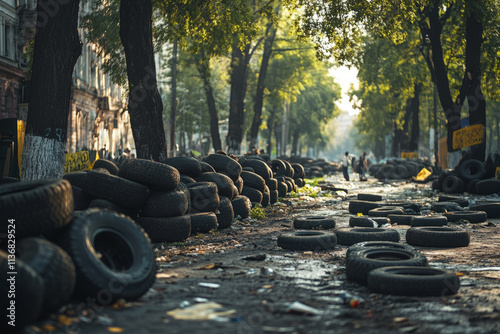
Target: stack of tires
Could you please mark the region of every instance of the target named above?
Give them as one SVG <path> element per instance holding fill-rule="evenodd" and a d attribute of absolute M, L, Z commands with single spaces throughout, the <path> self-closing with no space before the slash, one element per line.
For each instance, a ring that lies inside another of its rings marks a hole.
<path fill-rule="evenodd" d="M 432 188 L 449 194 L 463 193 L 466 192 L 472 194 L 488 195 L 500 193 L 500 180 L 494 179 L 492 174 L 487 172 L 486 164 L 476 159 L 468 159 L 460 162 L 454 170 L 451 169 L 443 170 L 436 181 L 433 182 Z"/>
<path fill-rule="evenodd" d="M 293 178 L 294 182 L 299 189 L 305 185 L 304 179 L 305 177 L 305 172 L 304 168 L 301 164 L 297 163 L 291 163 L 291 165 L 294 171 Z"/>
<path fill-rule="evenodd" d="M 425 168 L 432 172 L 434 171 L 433 167 L 427 162 L 421 159 L 412 159 L 394 158 L 392 159 L 387 159 L 386 163 L 382 164 L 373 164 L 369 167 L 368 172 L 369 174 L 378 179 L 408 179 L 415 176 L 424 168 Z"/>
<path fill-rule="evenodd" d="M 46 179 L 37 181 L 15 182 L 0 185 L 0 219 L 5 222 L 7 238 L 0 241 L 0 267 L 3 272 L 14 272 L 11 284 L 2 284 L 0 288 L 6 297 L 15 285 L 15 300 L 2 297 L 0 305 L 7 310 L 13 305 L 15 310 L 15 328 L 19 330 L 41 317 L 57 310 L 74 298 L 85 300 L 90 297 L 101 305 L 108 305 L 121 298 L 128 300 L 136 300 L 151 288 L 156 276 L 155 257 L 148 237 L 140 227 L 130 218 L 114 212 L 94 208 L 74 213 L 74 202 L 71 184 L 66 180 Z M 3 332 L 11 332 L 13 328 L 4 320 L 0 326 Z M 103 172 L 93 171 L 98 175 L 111 175 Z M 114 282 L 113 287 L 109 287 L 109 282 Z M 79 180 L 85 185 L 87 180 Z"/>
<path fill-rule="evenodd" d="M 276 159 L 271 161 L 271 168 L 273 172 L 274 178 L 278 180 L 278 189 L 279 197 L 286 197 L 286 194 L 293 191 L 297 191 L 297 186 L 293 178 L 294 176 L 294 169 L 290 163 L 285 160 Z"/>
<path fill-rule="evenodd" d="M 242 172 L 241 177 L 243 180 L 243 184 L 242 195 L 248 197 L 252 203 L 260 203 L 263 207 L 267 207 L 270 204 L 274 204 L 278 198 L 278 184 L 276 179 L 272 178 L 273 173 L 270 167 L 262 160 L 245 158 L 241 160 L 241 164 L 244 170 Z"/>

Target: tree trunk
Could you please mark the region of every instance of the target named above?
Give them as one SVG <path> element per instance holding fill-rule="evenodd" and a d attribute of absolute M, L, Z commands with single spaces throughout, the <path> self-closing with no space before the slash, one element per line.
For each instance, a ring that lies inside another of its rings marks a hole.
<path fill-rule="evenodd" d="M 63 176 L 69 112 L 70 108 L 71 82 L 74 66 L 81 52 L 82 47 L 77 30 L 79 4 L 80 0 L 70 0 L 60 4 L 54 1 L 51 5 L 38 0 L 37 7 L 37 23 L 31 80 L 31 88 L 22 161 L 22 180 L 31 180 L 47 178 L 59 178 Z"/>
<path fill-rule="evenodd" d="M 295 156 L 297 155 L 297 151 L 299 139 L 300 134 L 298 129 L 294 131 L 292 141 L 292 149 L 291 156 Z"/>
<path fill-rule="evenodd" d="M 251 127 L 250 136 L 250 149 L 257 148 L 257 140 L 259 129 L 261 124 L 261 120 L 264 97 L 265 81 L 266 76 L 270 58 L 272 53 L 272 48 L 274 41 L 277 29 L 270 23 L 267 29 L 270 31 L 265 40 L 262 58 L 261 65 L 259 72 L 254 107 L 254 113 Z"/>
<path fill-rule="evenodd" d="M 160 161 L 168 157 L 168 152 L 162 117 L 163 108 L 162 101 L 157 88 L 156 73 L 153 50 L 152 35 L 152 5 L 151 0 L 140 1 L 132 0 L 121 0 L 120 11 L 120 35 L 125 52 L 129 87 L 129 111 L 132 130 L 138 158 Z"/>
<path fill-rule="evenodd" d="M 176 153 L 176 125 L 177 107 L 178 103 L 176 95 L 177 63 L 177 40 L 174 36 L 172 55 L 171 74 L 171 97 L 170 120 L 170 141 L 169 156 L 175 157 Z"/>
<path fill-rule="evenodd" d="M 247 84 L 249 55 L 250 47 L 250 43 L 245 46 L 243 52 L 236 44 L 233 45 L 231 61 L 231 89 L 230 96 L 229 119 L 229 125 L 227 139 L 228 148 L 226 153 L 240 154 L 241 142 L 243 137 L 245 105 L 245 99 Z"/>
<path fill-rule="evenodd" d="M 210 129 L 213 147 L 215 151 L 222 150 L 222 148 L 218 124 L 219 122 L 213 91 L 210 81 L 210 77 L 209 60 L 205 58 L 205 54 L 202 49 L 197 56 L 197 67 L 204 84 L 204 89 L 207 101 L 210 117 Z"/>
<path fill-rule="evenodd" d="M 272 137 L 274 126 L 275 110 L 273 109 L 270 111 L 270 115 L 268 121 L 268 129 L 267 148 L 267 155 L 268 153 L 270 157 L 271 156 L 272 150 Z"/>
<path fill-rule="evenodd" d="M 414 95 L 411 99 L 411 104 L 410 106 L 412 119 L 411 123 L 411 127 L 409 143 L 409 151 L 418 151 L 420 131 L 419 122 L 420 100 L 420 95 L 422 88 L 422 84 L 414 84 Z"/>
<path fill-rule="evenodd" d="M 469 119 L 470 125 L 481 124 L 486 127 L 486 102 L 481 90 L 481 75 L 480 64 L 483 28 L 482 23 L 477 18 L 476 11 L 472 10 L 466 22 L 466 57 L 465 61 L 466 65 L 466 91 L 469 108 Z M 469 157 L 481 161 L 485 161 L 486 145 L 486 133 L 485 131 L 483 143 L 476 145 L 470 147 L 469 153 Z"/>

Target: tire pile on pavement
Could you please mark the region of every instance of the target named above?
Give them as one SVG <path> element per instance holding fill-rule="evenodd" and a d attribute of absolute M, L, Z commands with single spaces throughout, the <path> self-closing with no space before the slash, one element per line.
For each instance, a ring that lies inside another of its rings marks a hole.
<path fill-rule="evenodd" d="M 15 287 L 15 300 L 16 328 L 20 329 L 46 314 L 56 311 L 72 299 L 86 301 L 89 297 L 95 304 L 110 305 L 119 299 L 136 300 L 148 291 L 155 281 L 156 271 L 155 258 L 151 242 L 174 242 L 184 240 L 194 233 L 206 233 L 212 230 L 231 227 L 235 216 L 243 219 L 249 216 L 252 205 L 268 206 L 303 184 L 304 170 L 301 165 L 274 159 L 269 165 L 262 159 L 241 158 L 241 163 L 224 154 L 211 154 L 202 161 L 185 157 L 170 158 L 161 163 L 142 159 L 125 159 L 119 166 L 105 159 L 97 160 L 90 171 L 66 174 L 62 180 L 52 179 L 23 182 L 10 178 L 0 179 L 0 218 L 10 236 L 0 240 L 0 266 L 3 273 L 17 271 L 15 284 L 1 284 L 1 291 L 5 296 Z M 8 310 L 10 301 L 2 297 L 1 306 Z M 1 325 L 2 332 L 11 329 L 4 320 Z"/>
<path fill-rule="evenodd" d="M 340 169 L 340 164 L 334 162 L 330 162 L 323 159 L 313 159 L 302 157 L 292 157 L 288 160 L 292 163 L 298 163 L 303 166 L 305 173 L 306 178 L 320 177 L 319 178 L 338 172 Z"/>
<path fill-rule="evenodd" d="M 428 162 L 421 159 L 414 159 L 392 158 L 394 159 L 389 159 L 383 164 L 371 164 L 367 172 L 374 177 L 380 180 L 393 179 L 409 179 L 416 176 L 423 168 L 427 168 L 430 172 L 434 172 L 433 168 Z"/>
<path fill-rule="evenodd" d="M 476 205 L 470 205 L 468 201 L 461 198 L 450 196 L 440 196 L 437 202 L 433 203 L 427 216 L 421 213 L 421 204 L 406 202 L 391 203 L 383 200 L 382 196 L 373 194 L 359 194 L 357 200 L 350 201 L 348 210 L 351 215 L 349 222 L 350 228 L 335 229 L 335 218 L 320 216 L 303 216 L 294 220 L 294 228 L 299 230 L 278 235 L 277 244 L 281 248 L 293 250 L 332 250 L 338 245 L 349 246 L 346 256 L 346 272 L 347 280 L 366 286 L 371 290 L 378 293 L 412 296 L 435 296 L 455 294 L 460 286 L 459 278 L 455 273 L 437 268 L 429 268 L 427 259 L 412 246 L 444 248 L 467 247 L 470 241 L 470 234 L 466 229 L 448 226 L 448 222 L 466 221 L 472 224 L 484 222 L 489 218 L 500 217 L 500 203 L 492 203 Z M 391 224 L 410 225 L 406 232 L 406 243 L 401 243 L 398 231 L 390 228 Z"/>

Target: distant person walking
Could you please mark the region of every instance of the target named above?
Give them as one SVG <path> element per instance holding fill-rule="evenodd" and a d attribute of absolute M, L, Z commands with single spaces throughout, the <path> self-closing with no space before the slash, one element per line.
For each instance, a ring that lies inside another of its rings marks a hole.
<path fill-rule="evenodd" d="M 360 177 L 360 181 L 362 181 L 366 180 L 365 174 L 367 169 L 367 163 L 366 156 L 366 152 L 363 152 L 359 159 L 358 165 Z"/>
<path fill-rule="evenodd" d="M 349 152 L 347 151 L 346 150 L 345 155 L 342 159 L 341 164 L 342 162 L 342 167 L 343 175 L 346 181 L 349 181 L 349 178 L 348 167 L 351 160 L 349 157 Z"/>

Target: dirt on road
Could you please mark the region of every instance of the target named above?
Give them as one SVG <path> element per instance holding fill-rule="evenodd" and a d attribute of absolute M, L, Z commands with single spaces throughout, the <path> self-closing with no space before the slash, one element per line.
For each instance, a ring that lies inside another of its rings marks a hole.
<path fill-rule="evenodd" d="M 151 290 L 136 302 L 120 302 L 109 306 L 97 306 L 94 301 L 70 305 L 59 313 L 26 329 L 25 333 L 108 333 L 112 332 L 135 333 L 378 333 L 500 333 L 500 220 L 492 219 L 479 224 L 457 223 L 460 227 L 468 229 L 472 240 L 467 248 L 434 248 L 414 247 L 427 257 L 430 266 L 454 271 L 459 274 L 461 285 L 457 295 L 442 297 L 406 297 L 375 294 L 363 286 L 347 281 L 345 271 L 345 255 L 348 247 L 339 245 L 332 251 L 289 251 L 277 246 L 277 235 L 293 230 L 293 219 L 309 215 L 334 217 L 338 228 L 348 227 L 348 204 L 359 193 L 381 194 L 388 201 L 402 200 L 420 203 L 424 213 L 439 196 L 430 189 L 430 185 L 399 182 L 385 183 L 374 180 L 347 183 L 335 177 L 328 182 L 349 192 L 328 191 L 326 197 L 301 196 L 287 199 L 265 210 L 266 218 L 237 220 L 231 228 L 207 234 L 196 235 L 181 243 L 154 245 L 159 269 L 156 282 Z M 345 293 L 352 295 L 361 303 L 354 308 L 344 302 Z M 391 225 L 391 229 L 398 231 L 404 244 L 407 226 Z M 481 200 L 500 201 L 499 197 L 466 196 L 472 202 Z"/>

